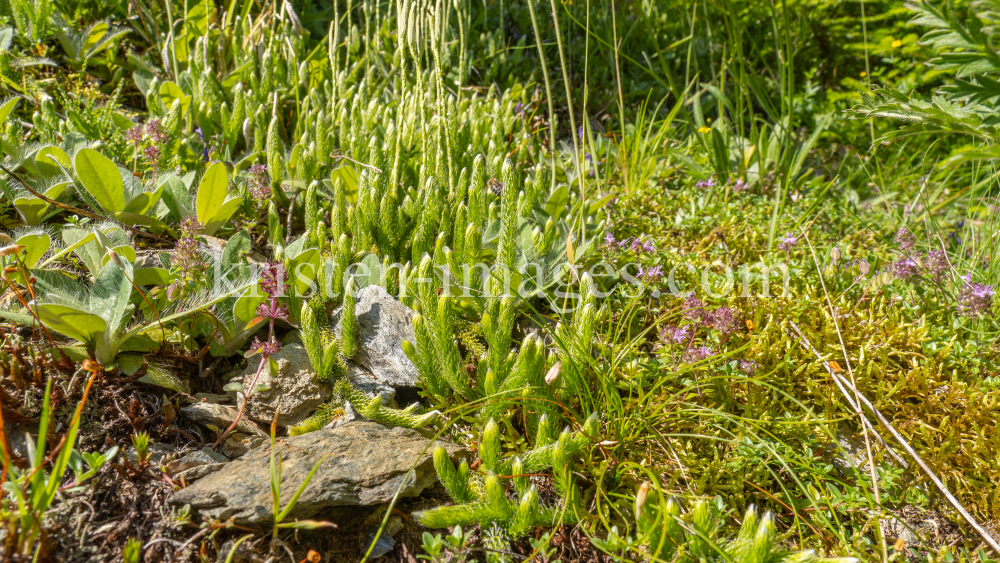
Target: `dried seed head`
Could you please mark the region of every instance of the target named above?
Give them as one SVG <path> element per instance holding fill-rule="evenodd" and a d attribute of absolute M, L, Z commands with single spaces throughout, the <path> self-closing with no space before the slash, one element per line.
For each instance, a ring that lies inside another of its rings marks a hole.
<path fill-rule="evenodd" d="M 561 360 L 551 367 L 544 378 L 547 385 L 552 385 L 558 378 L 560 374 L 561 370 Z"/>
<path fill-rule="evenodd" d="M 24 249 L 24 245 L 11 245 L 0 249 L 0 257 L 8 256 L 20 253 Z"/>
<path fill-rule="evenodd" d="M 120 257 L 112 248 L 107 251 L 111 261 L 120 268 L 124 269 L 124 267 Z"/>
<path fill-rule="evenodd" d="M 651 487 L 651 483 L 649 481 L 645 481 L 640 486 L 635 498 L 635 511 L 637 520 L 640 517 L 642 509 L 647 499 L 647 497 Z"/>
<path fill-rule="evenodd" d="M 842 256 L 842 252 L 839 246 L 836 246 L 831 249 L 830 255 L 831 263 L 835 265 L 841 260 Z"/>
<path fill-rule="evenodd" d="M 859 270 L 862 275 L 867 276 L 870 272 L 870 266 L 867 261 L 861 260 L 859 264 Z"/>

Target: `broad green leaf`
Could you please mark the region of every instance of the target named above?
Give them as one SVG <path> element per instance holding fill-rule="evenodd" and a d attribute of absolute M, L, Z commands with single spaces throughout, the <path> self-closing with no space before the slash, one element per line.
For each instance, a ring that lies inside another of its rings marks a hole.
<path fill-rule="evenodd" d="M 3 125 L 10 114 L 17 105 L 21 98 L 19 97 L 13 97 L 1 104 L 0 107 L 0 125 Z"/>
<path fill-rule="evenodd" d="M 249 235 L 244 230 L 240 230 L 230 238 L 223 250 L 221 260 L 223 268 L 229 268 L 243 263 L 242 256 L 250 251 L 252 247 L 252 242 Z"/>
<path fill-rule="evenodd" d="M 169 109 L 175 100 L 181 100 L 182 113 L 186 114 L 188 110 L 191 101 L 191 97 L 184 94 L 183 90 L 178 85 L 170 81 L 162 83 L 159 89 L 160 96 L 165 106 Z M 180 59 L 180 51 L 178 48 L 178 59 Z"/>
<path fill-rule="evenodd" d="M 119 354 L 115 361 L 116 364 L 126 376 L 131 376 L 135 374 L 142 365 L 143 361 L 142 356 L 131 354 Z"/>
<path fill-rule="evenodd" d="M 28 198 L 22 197 L 14 200 L 14 206 L 26 224 L 32 226 L 42 225 L 47 213 L 51 207 L 47 202 L 37 198 Z"/>
<path fill-rule="evenodd" d="M 111 112 L 111 119 L 115 126 L 122 130 L 126 131 L 136 125 L 128 117 L 116 112 Z"/>
<path fill-rule="evenodd" d="M 153 79 L 155 75 L 150 71 L 143 69 L 138 69 L 133 72 L 133 80 L 136 86 L 145 97 L 148 93 Z M 130 54 L 130 61 L 133 58 Z"/>
<path fill-rule="evenodd" d="M 615 193 L 610 193 L 590 204 L 588 210 L 588 215 L 592 214 L 603 207 L 615 197 Z"/>
<path fill-rule="evenodd" d="M 23 260 L 25 266 L 30 269 L 34 268 L 43 255 L 48 251 L 51 245 L 51 237 L 46 233 L 32 234 L 23 236 L 17 239 L 16 244 L 25 246 L 25 254 Z"/>
<path fill-rule="evenodd" d="M 311 283 L 316 285 L 316 279 L 319 275 L 320 267 L 321 255 L 318 249 L 312 248 L 304 251 L 290 260 L 289 281 L 294 281 L 297 294 L 301 295 L 307 291 Z M 376 276 L 375 280 L 376 284 L 378 280 Z"/>
<path fill-rule="evenodd" d="M 142 192 L 134 196 L 125 207 L 124 212 L 133 213 L 141 215 L 145 215 L 150 212 L 160 199 L 165 188 L 165 184 L 161 184 L 156 189 L 150 192 Z"/>
<path fill-rule="evenodd" d="M 174 278 L 166 268 L 140 268 L 135 270 L 134 283 L 138 286 L 167 286 L 174 282 Z"/>
<path fill-rule="evenodd" d="M 163 176 L 159 181 L 163 187 L 161 196 L 164 203 L 170 211 L 175 220 L 179 221 L 192 214 L 192 210 L 193 204 L 190 192 L 183 179 L 171 173 Z"/>
<path fill-rule="evenodd" d="M 133 288 L 129 279 L 133 277 L 132 265 L 130 261 L 121 260 L 122 268 L 115 264 L 108 264 L 95 280 L 90 297 L 90 311 L 104 319 L 112 333 L 116 332 L 120 327 Z"/>
<path fill-rule="evenodd" d="M 185 23 L 191 35 L 198 36 L 204 36 L 208 29 L 210 15 L 212 6 L 208 0 L 188 0 L 186 3 L 186 10 Z"/>
<path fill-rule="evenodd" d="M 355 169 L 351 165 L 344 164 L 332 171 L 331 176 L 331 180 L 335 183 L 338 177 L 343 181 L 345 193 L 349 201 L 353 204 L 357 204 L 358 180 L 358 175 Z"/>
<path fill-rule="evenodd" d="M 77 154 L 75 160 L 76 172 L 84 189 L 92 196 L 105 212 L 116 213 L 123 211 L 125 207 L 125 201 L 124 186 L 121 174 L 117 166 L 109 159 L 100 153 L 90 148 L 83 148 Z"/>
<path fill-rule="evenodd" d="M 35 310 L 40 320 L 47 328 L 91 346 L 95 343 L 98 338 L 102 338 L 107 328 L 107 322 L 100 316 L 63 305 L 48 303 L 50 304 L 37 304 Z"/>
<path fill-rule="evenodd" d="M 228 174 L 224 163 L 218 162 L 211 165 L 204 174 L 198 188 L 196 207 L 197 218 L 204 226 L 212 222 L 226 201 L 228 193 Z"/>
<path fill-rule="evenodd" d="M 256 297 L 249 291 L 238 299 L 233 308 L 233 314 L 234 324 L 233 328 L 234 332 L 243 330 L 257 317 L 256 312 L 257 308 L 264 300 L 263 294 L 258 288 Z"/>
<path fill-rule="evenodd" d="M 137 254 L 135 248 L 131 246 L 116 246 L 111 249 L 122 258 L 132 264 L 135 263 Z M 106 266 L 110 260 L 110 253 L 106 253 L 102 260 L 102 266 Z"/>
<path fill-rule="evenodd" d="M 210 222 L 204 225 L 202 232 L 207 235 L 213 235 L 226 223 L 239 208 L 243 201 L 241 197 L 234 197 L 225 201 L 221 207 L 216 213 Z"/>
<path fill-rule="evenodd" d="M 46 176 L 53 176 L 61 174 L 64 169 L 70 169 L 72 164 L 69 156 L 62 148 L 54 146 L 47 146 L 42 148 L 35 154 L 35 163 L 40 173 Z"/>
<path fill-rule="evenodd" d="M 116 215 L 119 221 L 130 226 L 142 225 L 164 231 L 177 239 L 176 234 L 172 228 L 168 225 L 159 220 L 154 217 L 127 212 L 123 212 Z"/>
<path fill-rule="evenodd" d="M 562 211 L 566 206 L 569 201 L 569 196 L 568 187 L 565 185 L 561 185 L 554 191 L 552 193 L 545 203 L 544 208 L 545 212 L 551 217 L 558 218 Z"/>
<path fill-rule="evenodd" d="M 155 364 L 149 364 L 145 375 L 141 377 L 138 381 L 145 383 L 154 385 L 178 392 L 186 393 L 189 391 L 188 384 L 185 380 L 180 379 L 177 375 L 165 368 Z"/>

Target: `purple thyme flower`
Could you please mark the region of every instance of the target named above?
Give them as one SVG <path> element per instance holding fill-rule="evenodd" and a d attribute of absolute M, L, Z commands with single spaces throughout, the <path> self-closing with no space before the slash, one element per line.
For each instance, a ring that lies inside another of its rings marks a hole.
<path fill-rule="evenodd" d="M 634 238 L 631 243 L 631 250 L 637 254 L 643 250 L 643 244 L 638 238 Z"/>
<path fill-rule="evenodd" d="M 520 102 L 517 102 L 514 107 L 514 111 L 515 115 L 520 115 L 524 112 L 524 108 L 525 108 L 524 104 Z"/>
<path fill-rule="evenodd" d="M 279 304 L 276 298 L 272 298 L 269 303 L 267 302 L 263 302 L 259 304 L 256 310 L 257 316 L 267 319 L 273 319 L 288 320 L 289 309 L 288 309 L 287 305 Z"/>
<path fill-rule="evenodd" d="M 963 314 L 970 317 L 984 315 L 990 312 L 992 308 L 992 300 L 996 292 L 992 285 L 975 282 L 971 282 L 971 274 L 966 276 L 958 294 L 958 302 Z"/>
<path fill-rule="evenodd" d="M 696 182 L 695 187 L 704 189 L 705 188 L 709 188 L 714 187 L 716 183 L 714 178 L 710 178 L 703 181 Z"/>
<path fill-rule="evenodd" d="M 686 351 L 684 355 L 684 360 L 689 363 L 692 363 L 703 360 L 712 356 L 716 353 L 714 351 L 711 347 L 706 346 L 702 347 L 694 347 Z"/>
<path fill-rule="evenodd" d="M 720 307 L 711 314 L 711 321 L 714 328 L 724 335 L 728 335 L 736 331 L 739 326 L 738 315 L 736 311 L 728 307 Z"/>
<path fill-rule="evenodd" d="M 160 120 L 156 119 L 153 119 L 145 124 L 144 130 L 146 135 L 156 144 L 161 144 L 167 141 L 168 137 L 163 130 Z"/>
<path fill-rule="evenodd" d="M 142 142 L 143 138 L 143 131 L 142 127 L 137 125 L 130 128 L 126 133 L 126 139 L 130 142 L 136 147 Z"/>
<path fill-rule="evenodd" d="M 642 249 L 644 252 L 649 253 L 654 253 L 656 249 L 655 250 L 655 246 L 652 242 L 648 241 L 647 242 L 643 244 Z"/>
<path fill-rule="evenodd" d="M 267 263 L 262 272 L 260 283 L 261 288 L 267 296 L 273 299 L 285 294 L 288 288 L 285 269 L 283 264 L 277 261 Z"/>
<path fill-rule="evenodd" d="M 946 255 L 943 250 L 932 250 L 926 254 L 923 261 L 925 269 L 930 277 L 934 278 L 938 278 L 949 269 L 949 263 Z"/>
<path fill-rule="evenodd" d="M 759 368 L 759 364 L 753 360 L 745 359 L 741 359 L 738 364 L 738 368 L 745 374 L 749 376 L 754 374 Z"/>
<path fill-rule="evenodd" d="M 613 234 L 609 231 L 606 235 L 604 239 L 605 244 L 609 246 L 614 246 L 616 242 L 616 240 Z"/>
<path fill-rule="evenodd" d="M 144 149 L 143 153 L 146 158 L 149 162 L 151 166 L 155 168 L 157 165 L 161 154 L 161 150 L 158 146 L 150 145 Z"/>
<path fill-rule="evenodd" d="M 661 329 L 659 333 L 659 339 L 663 342 L 673 341 L 679 344 L 685 343 L 690 335 L 690 327 L 686 326 L 679 327 L 677 326 L 669 326 Z"/>
<path fill-rule="evenodd" d="M 251 344 L 250 350 L 256 351 L 260 351 L 264 358 L 267 358 L 281 350 L 282 346 L 280 341 L 268 341 L 262 342 L 256 336 L 254 340 Z"/>
<path fill-rule="evenodd" d="M 797 238 L 790 233 L 786 233 L 785 238 L 779 243 L 778 248 L 783 251 L 787 253 L 794 247 L 797 245 Z"/>
<path fill-rule="evenodd" d="M 682 316 L 688 320 L 699 321 L 704 317 L 705 312 L 703 309 L 704 303 L 692 293 L 683 303 L 682 308 Z"/>
<path fill-rule="evenodd" d="M 910 231 L 904 227 L 898 230 L 895 235 L 894 241 L 903 252 L 907 253 L 913 249 L 916 243 L 916 239 Z"/>
<path fill-rule="evenodd" d="M 733 187 L 734 191 L 741 192 L 747 189 L 748 187 L 745 181 L 741 178 L 738 178 Z"/>
<path fill-rule="evenodd" d="M 662 265 L 655 265 L 647 271 L 648 278 L 652 281 L 656 281 L 660 280 L 663 276 Z"/>
<path fill-rule="evenodd" d="M 909 258 L 903 258 L 893 263 L 891 268 L 894 276 L 901 279 L 906 279 L 918 274 L 919 269 L 915 261 Z"/>

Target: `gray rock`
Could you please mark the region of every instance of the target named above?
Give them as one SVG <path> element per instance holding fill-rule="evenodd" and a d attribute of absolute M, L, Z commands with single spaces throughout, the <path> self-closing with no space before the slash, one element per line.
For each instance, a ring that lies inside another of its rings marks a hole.
<path fill-rule="evenodd" d="M 227 457 L 214 451 L 210 448 L 206 447 L 198 451 L 190 453 L 179 459 L 166 464 L 165 471 L 172 476 L 193 468 L 206 465 L 213 464 L 225 463 L 229 461 Z"/>
<path fill-rule="evenodd" d="M 388 503 L 400 489 L 400 497 L 416 496 L 436 481 L 432 458 L 433 447 L 428 447 L 429 440 L 413 429 L 387 427 L 371 422 L 353 422 L 339 427 L 281 439 L 276 445 L 281 452 L 282 464 L 281 506 L 285 505 L 295 493 L 315 464 L 326 456 L 289 516 L 289 520 L 309 518 L 328 508 L 354 506 L 367 506 Z M 267 525 L 273 521 L 269 479 L 270 447 L 263 447 L 252 451 L 243 457 L 226 465 L 223 469 L 174 494 L 167 502 L 178 507 L 188 504 L 204 518 L 214 518 L 224 521 L 234 517 L 236 524 Z M 468 455 L 468 451 L 454 444 L 437 442 L 445 447 L 453 459 Z"/>
<path fill-rule="evenodd" d="M 237 407 L 227 406 L 205 402 L 198 402 L 180 409 L 181 415 L 198 423 L 215 426 L 221 432 L 226 430 L 236 418 L 238 411 Z M 236 426 L 235 430 L 250 434 L 265 435 L 264 431 L 247 419 L 245 415 Z"/>
<path fill-rule="evenodd" d="M 359 290 L 355 307 L 357 340 L 359 349 L 353 360 L 371 373 L 378 382 L 395 387 L 417 387 L 418 375 L 416 368 L 402 350 L 402 340 L 415 341 L 412 325 L 413 310 L 400 303 L 379 286 L 371 285 Z M 331 325 L 340 334 L 340 316 L 342 308 L 338 308 L 331 315 Z"/>
<path fill-rule="evenodd" d="M 200 465 L 186 470 L 173 475 L 174 479 L 179 479 L 183 478 L 187 483 L 191 483 L 195 481 L 220 470 L 228 464 L 224 463 L 214 463 L 212 464 Z"/>
<path fill-rule="evenodd" d="M 279 352 L 271 357 L 278 365 L 277 376 L 273 377 L 270 371 L 265 367 L 257 381 L 258 390 L 250 394 L 250 398 L 246 409 L 246 416 L 252 419 L 269 425 L 273 419 L 275 411 L 279 412 L 278 425 L 287 427 L 298 425 L 304 421 L 323 403 L 329 400 L 332 394 L 332 386 L 327 383 L 318 383 L 314 381 L 314 372 L 306 350 L 301 345 L 291 344 L 282 348 Z M 243 373 L 243 393 L 248 393 L 259 365 L 259 358 L 254 358 Z M 237 401 L 243 402 L 242 394 Z"/>
<path fill-rule="evenodd" d="M 268 438 L 258 434 L 249 434 L 234 432 L 228 436 L 222 446 L 222 452 L 228 457 L 232 459 L 243 456 L 250 451 L 260 447 L 268 443 Z"/>
<path fill-rule="evenodd" d="M 355 388 L 369 395 L 380 395 L 382 398 L 382 404 L 388 407 L 397 408 L 395 397 L 395 388 L 382 382 L 369 371 L 363 367 L 350 360 L 347 363 L 347 372 L 348 378 Z"/>

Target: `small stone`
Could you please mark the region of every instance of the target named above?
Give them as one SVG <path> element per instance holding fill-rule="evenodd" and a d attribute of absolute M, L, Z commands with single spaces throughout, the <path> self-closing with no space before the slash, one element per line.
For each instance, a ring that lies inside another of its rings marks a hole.
<path fill-rule="evenodd" d="M 371 373 L 378 382 L 394 387 L 417 387 L 419 375 L 416 368 L 402 350 L 402 341 L 415 342 L 412 324 L 413 310 L 400 303 L 379 286 L 371 285 L 359 290 L 356 299 L 355 310 L 358 351 L 352 359 Z M 340 315 L 342 308 L 337 308 L 331 316 L 331 325 L 335 327 L 335 333 L 340 334 Z"/>
<path fill-rule="evenodd" d="M 179 459 L 166 464 L 164 469 L 168 474 L 174 475 L 196 467 L 211 464 L 224 463 L 230 461 L 225 456 L 214 451 L 210 448 L 206 447 L 198 451 L 190 453 Z"/>
<path fill-rule="evenodd" d="M 258 434 L 249 434 L 234 432 L 228 436 L 222 446 L 222 451 L 224 455 L 231 459 L 240 457 L 251 451 L 268 443 L 268 438 Z"/>
<path fill-rule="evenodd" d="M 284 347 L 270 358 L 276 362 L 278 369 L 275 378 L 266 366 L 257 380 L 257 390 L 251 393 L 245 416 L 268 425 L 272 422 L 276 409 L 279 413 L 278 425 L 285 427 L 294 426 L 302 423 L 322 404 L 328 401 L 332 394 L 332 386 L 328 383 L 316 383 L 314 371 L 305 348 L 297 344 L 293 344 Z M 259 365 L 259 357 L 251 362 L 243 373 L 243 394 L 249 392 Z"/>
<path fill-rule="evenodd" d="M 347 376 L 352 385 L 357 389 L 369 395 L 381 395 L 383 406 L 397 408 L 395 397 L 396 389 L 383 383 L 365 368 L 349 360 L 347 363 Z"/>
<path fill-rule="evenodd" d="M 173 475 L 174 478 L 180 480 L 182 477 L 187 483 L 191 483 L 195 481 L 218 471 L 225 467 L 227 463 L 213 463 L 211 464 L 199 465 Z"/>
<path fill-rule="evenodd" d="M 399 498 L 416 496 L 437 481 L 432 456 L 435 444 L 415 430 L 397 427 L 391 428 L 372 422 L 357 421 L 337 427 L 280 439 L 275 445 L 282 461 L 282 507 L 294 495 L 316 463 L 323 460 L 287 520 L 311 518 L 327 508 L 380 505 L 390 502 L 399 491 Z M 261 447 L 226 465 L 223 469 L 175 493 L 167 502 L 178 508 L 187 504 L 203 518 L 225 521 L 231 518 L 239 525 L 267 525 L 273 522 L 273 509 L 269 479 L 271 447 Z M 467 449 L 445 442 L 439 442 L 454 460 L 470 455 Z"/>
<path fill-rule="evenodd" d="M 200 424 L 211 425 L 219 429 L 219 432 L 224 432 L 236 418 L 238 411 L 237 407 L 214 404 L 206 402 L 198 402 L 180 409 L 180 414 Z M 258 427 L 244 416 L 237 425 L 235 430 L 251 434 L 265 435 L 264 431 Z"/>

